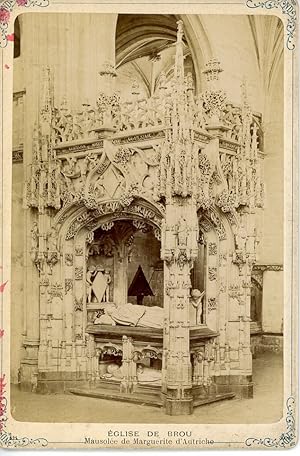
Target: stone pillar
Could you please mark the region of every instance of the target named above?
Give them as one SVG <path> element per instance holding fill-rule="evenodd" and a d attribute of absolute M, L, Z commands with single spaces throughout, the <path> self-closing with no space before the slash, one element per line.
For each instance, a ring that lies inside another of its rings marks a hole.
<path fill-rule="evenodd" d="M 167 364 L 166 368 L 165 406 L 167 414 L 171 415 L 192 414 L 191 377 L 191 367 L 189 347 L 189 288 L 182 288 L 182 282 L 189 279 L 189 264 L 180 267 L 176 264 L 169 265 L 165 264 L 164 274 L 168 281 L 166 294 L 164 299 L 169 301 L 165 314 L 165 325 L 168 326 L 168 337 L 165 362 Z M 176 283 L 175 277 L 179 278 Z M 176 285 L 181 282 L 178 287 Z"/>
<path fill-rule="evenodd" d="M 74 269 L 73 262 L 73 241 L 72 240 L 68 241 L 65 241 L 63 256 L 64 279 L 63 286 L 64 319 L 65 324 L 64 333 L 64 339 L 66 343 L 66 371 L 73 371 L 72 360 L 73 355 L 74 329 L 74 322 L 73 318 L 74 310 L 74 306 L 73 302 L 74 298 L 74 280 L 73 273 Z"/>
<path fill-rule="evenodd" d="M 166 206 L 166 219 L 162 224 L 162 245 L 161 256 L 164 261 L 164 290 L 165 294 L 164 313 L 163 370 L 163 382 L 162 389 L 164 396 L 164 405 L 167 415 L 178 415 L 191 414 L 193 409 L 192 386 L 192 372 L 190 356 L 189 336 L 190 294 L 191 283 L 190 278 L 190 269 L 198 253 L 197 246 L 197 236 L 193 228 L 198 226 L 195 208 L 190 204 L 182 201 L 180 206 L 175 201 L 171 204 Z M 184 222 L 189 221 L 189 226 Z"/>

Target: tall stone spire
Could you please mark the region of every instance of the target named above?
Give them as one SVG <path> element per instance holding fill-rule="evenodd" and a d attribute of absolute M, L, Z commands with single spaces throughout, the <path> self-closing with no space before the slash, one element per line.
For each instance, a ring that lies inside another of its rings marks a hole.
<path fill-rule="evenodd" d="M 183 22 L 184 21 L 181 20 L 177 21 L 177 37 L 176 46 L 175 63 L 174 76 L 178 83 L 183 83 L 184 79 L 184 62 L 183 47 L 184 49 L 183 38 L 184 34 L 183 29 Z"/>

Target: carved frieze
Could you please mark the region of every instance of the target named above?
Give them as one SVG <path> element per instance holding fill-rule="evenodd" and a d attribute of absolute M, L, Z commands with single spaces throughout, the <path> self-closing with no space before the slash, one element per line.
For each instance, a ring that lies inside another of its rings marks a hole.
<path fill-rule="evenodd" d="M 113 139 L 112 142 L 113 144 L 117 145 L 137 142 L 156 139 L 165 137 L 164 136 L 164 131 L 158 131 L 154 132 L 149 132 L 143 133 L 136 135 L 129 135 L 124 137 L 118 138 Z"/>
<path fill-rule="evenodd" d="M 61 146 L 53 147 L 56 152 L 57 157 L 62 157 L 60 156 L 65 155 L 72 154 L 78 152 L 85 152 L 91 150 L 98 149 L 102 149 L 103 147 L 103 140 L 97 140 L 90 143 L 85 142 L 82 144 L 72 145 L 68 146 L 66 145 L 62 147 Z"/>
<path fill-rule="evenodd" d="M 283 265 L 281 264 L 255 264 L 253 267 L 253 271 L 263 271 L 261 272 L 268 271 L 283 271 Z"/>
<path fill-rule="evenodd" d="M 87 213 L 88 212 L 83 212 L 81 215 L 77 216 L 77 218 L 73 221 L 69 227 L 68 231 L 67 231 L 65 239 L 68 240 L 73 238 L 76 234 L 79 228 L 89 221 L 93 219 L 94 218 Z"/>

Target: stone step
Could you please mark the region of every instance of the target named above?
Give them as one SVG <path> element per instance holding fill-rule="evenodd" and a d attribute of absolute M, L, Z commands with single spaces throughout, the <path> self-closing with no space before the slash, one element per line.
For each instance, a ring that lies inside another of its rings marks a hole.
<path fill-rule="evenodd" d="M 102 379 L 96 381 L 91 388 L 94 389 L 107 389 L 116 391 L 120 391 L 120 382 L 115 381 L 107 379 Z M 147 385 L 143 384 L 141 385 L 137 385 L 136 390 L 136 391 L 141 393 L 158 395 L 160 398 L 161 390 L 161 386 L 153 385 Z"/>
<path fill-rule="evenodd" d="M 201 397 L 203 398 L 194 399 L 193 405 L 196 407 L 204 405 L 211 403 L 216 402 L 227 399 L 231 399 L 235 397 L 235 393 L 221 393 L 223 394 L 212 395 L 214 396 L 209 396 L 205 398 Z"/>
<path fill-rule="evenodd" d="M 140 387 L 133 393 L 124 393 L 115 389 L 116 385 L 119 389 L 119 384 L 111 385 L 112 382 L 106 382 L 105 381 L 97 385 L 97 387 L 89 388 L 75 388 L 69 389 L 70 393 L 77 395 L 108 400 L 114 400 L 139 404 L 140 405 L 146 405 L 158 407 L 162 407 L 162 402 L 160 393 L 160 389 L 152 388 L 148 386 L 144 388 Z M 197 407 L 227 399 L 231 399 L 235 397 L 235 393 L 222 393 L 224 394 L 212 395 L 207 397 L 195 398 L 192 406 Z"/>
<path fill-rule="evenodd" d="M 131 394 L 127 393 L 123 393 L 116 391 L 98 387 L 99 388 L 87 389 L 70 389 L 69 392 L 73 394 L 83 396 L 102 399 L 109 400 L 115 400 L 134 403 L 142 405 L 146 405 L 158 407 L 162 407 L 162 402 L 159 396 L 151 394 L 144 394 L 139 392 L 135 392 Z"/>

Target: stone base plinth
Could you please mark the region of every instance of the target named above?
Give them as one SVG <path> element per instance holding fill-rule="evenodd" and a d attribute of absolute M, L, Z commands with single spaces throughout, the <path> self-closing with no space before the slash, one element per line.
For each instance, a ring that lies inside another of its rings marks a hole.
<path fill-rule="evenodd" d="M 193 400 L 192 398 L 186 399 L 177 399 L 179 400 L 169 398 L 165 398 L 164 403 L 165 414 L 173 416 L 184 415 L 191 415 L 193 412 Z"/>
<path fill-rule="evenodd" d="M 253 398 L 253 387 L 252 376 L 234 375 L 222 375 L 214 377 L 214 382 L 216 389 L 217 394 L 227 393 L 232 392 L 230 393 L 235 393 L 236 396 L 242 398 Z"/>
<path fill-rule="evenodd" d="M 26 360 L 22 361 L 20 366 L 18 378 L 18 382 L 22 390 L 26 391 L 35 392 L 36 388 L 37 379 L 38 363 L 37 359 L 24 359 Z"/>
<path fill-rule="evenodd" d="M 167 388 L 166 394 L 163 394 L 163 407 L 165 410 L 165 414 L 174 416 L 183 415 L 189 415 L 193 413 L 193 401 L 192 390 L 191 388 L 182 390 L 180 395 L 182 396 L 178 397 L 178 389 L 172 389 Z"/>
<path fill-rule="evenodd" d="M 24 391 L 30 391 L 35 392 L 41 394 L 58 393 L 62 393 L 67 392 L 71 388 L 83 387 L 87 387 L 91 384 L 87 379 L 86 373 L 74 372 L 39 372 L 36 376 L 34 383 L 26 381 L 21 379 L 20 389 Z"/>

